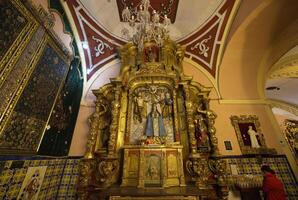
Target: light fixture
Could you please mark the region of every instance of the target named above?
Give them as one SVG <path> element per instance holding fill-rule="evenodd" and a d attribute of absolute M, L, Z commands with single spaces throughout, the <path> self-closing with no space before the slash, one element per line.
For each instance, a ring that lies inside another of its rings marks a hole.
<path fill-rule="evenodd" d="M 267 87 L 266 90 L 280 90 L 280 88 L 275 86 L 269 86 L 271 87 Z"/>
<path fill-rule="evenodd" d="M 82 44 L 82 48 L 85 49 L 89 49 L 89 46 L 87 41 L 83 41 L 81 42 Z"/>
<path fill-rule="evenodd" d="M 127 23 L 131 28 L 132 32 L 130 32 L 128 28 L 123 28 L 122 33 L 125 38 L 133 42 L 137 46 L 139 51 L 142 51 L 144 47 L 144 42 L 149 42 L 154 41 L 157 45 L 162 46 L 165 39 L 169 38 L 169 34 L 168 27 L 171 23 L 170 19 L 165 15 L 163 16 L 154 10 L 150 3 L 150 0 L 142 0 L 139 4 L 134 7 L 134 9 L 130 8 L 126 5 L 122 12 L 122 17 L 123 21 Z M 152 15 L 150 14 L 149 9 L 153 10 Z"/>

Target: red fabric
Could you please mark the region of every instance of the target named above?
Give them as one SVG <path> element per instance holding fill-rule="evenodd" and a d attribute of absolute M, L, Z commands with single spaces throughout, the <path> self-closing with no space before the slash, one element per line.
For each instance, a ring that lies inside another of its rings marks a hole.
<path fill-rule="evenodd" d="M 263 191 L 265 195 L 265 200 L 286 200 L 285 190 L 284 189 L 283 184 L 275 175 L 270 173 L 266 173 L 264 176 L 263 185 Z"/>

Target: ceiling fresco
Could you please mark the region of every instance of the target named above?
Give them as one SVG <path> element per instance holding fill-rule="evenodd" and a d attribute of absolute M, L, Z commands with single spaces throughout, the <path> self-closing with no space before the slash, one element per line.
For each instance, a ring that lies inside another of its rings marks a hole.
<path fill-rule="evenodd" d="M 152 6 L 160 12 L 164 12 L 165 6 L 170 6 L 171 19 L 173 23 L 170 30 L 171 38 L 175 40 L 186 48 L 186 57 L 197 63 L 204 68 L 215 78 L 218 64 L 220 59 L 220 51 L 224 44 L 224 33 L 229 29 L 228 22 L 234 16 L 230 14 L 237 9 L 240 1 L 234 0 L 211 0 L 207 2 L 202 0 L 194 1 L 165 0 L 162 4 L 152 0 Z M 94 74 L 98 70 L 106 64 L 117 58 L 117 48 L 127 42 L 121 36 L 120 31 L 125 24 L 121 20 L 119 10 L 123 9 L 123 1 L 127 5 L 138 5 L 138 0 L 99 1 L 89 0 L 68 0 L 67 4 L 74 20 L 83 49 L 86 66 L 86 80 L 89 81 Z"/>

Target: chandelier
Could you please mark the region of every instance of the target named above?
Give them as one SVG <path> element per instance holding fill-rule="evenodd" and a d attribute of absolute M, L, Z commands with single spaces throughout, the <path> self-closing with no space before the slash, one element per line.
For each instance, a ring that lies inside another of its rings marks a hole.
<path fill-rule="evenodd" d="M 137 46 L 139 51 L 142 51 L 144 47 L 144 42 L 149 42 L 153 41 L 159 46 L 163 46 L 163 41 L 169 37 L 169 32 L 168 28 L 171 23 L 170 19 L 165 15 L 163 16 L 153 9 L 150 3 L 150 0 L 142 0 L 136 7 L 132 8 L 125 6 L 122 12 L 122 17 L 123 21 L 127 23 L 131 29 L 131 33 L 128 28 L 124 27 L 122 31 L 123 36 L 130 41 L 131 41 Z M 153 10 L 151 16 L 149 9 Z"/>

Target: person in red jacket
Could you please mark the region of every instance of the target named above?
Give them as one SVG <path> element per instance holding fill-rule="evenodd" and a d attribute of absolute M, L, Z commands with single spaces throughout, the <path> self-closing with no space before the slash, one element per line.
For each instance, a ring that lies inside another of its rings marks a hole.
<path fill-rule="evenodd" d="M 286 200 L 286 196 L 283 184 L 276 176 L 274 170 L 272 170 L 268 165 L 264 165 L 261 168 L 261 172 L 262 170 L 264 178 L 263 181 L 263 185 L 262 189 L 264 193 L 265 199 L 266 200 Z"/>

